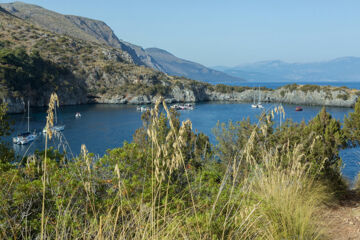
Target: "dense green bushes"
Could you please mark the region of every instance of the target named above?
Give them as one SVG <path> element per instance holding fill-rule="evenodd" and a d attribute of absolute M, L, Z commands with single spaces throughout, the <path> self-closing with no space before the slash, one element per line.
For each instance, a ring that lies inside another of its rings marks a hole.
<path fill-rule="evenodd" d="M 73 79 L 71 72 L 67 69 L 58 64 L 55 64 L 42 58 L 37 51 L 35 51 L 28 55 L 24 48 L 8 49 L 10 48 L 0 48 L 0 85 L 7 89 L 8 93 L 6 94 L 12 94 L 23 97 L 28 99 L 31 98 L 33 99 L 39 97 L 38 95 L 42 95 L 46 92 L 54 91 L 60 89 L 67 91 L 70 87 L 61 79 L 65 77 L 69 79 Z M 82 88 L 82 86 L 76 85 L 77 81 L 74 81 L 75 88 Z"/>
<path fill-rule="evenodd" d="M 241 92 L 246 91 L 244 90 L 252 89 L 251 87 L 231 86 L 223 84 L 216 84 L 215 86 L 211 86 L 210 89 L 217 92 L 224 93 Z"/>
<path fill-rule="evenodd" d="M 318 239 L 323 236 L 318 223 L 317 213 L 322 204 L 329 201 L 332 192 L 342 190 L 344 186 L 341 179 L 339 149 L 359 142 L 358 131 L 360 124 L 360 102 L 353 113 L 346 117 L 344 131 L 339 121 L 335 120 L 324 109 L 308 123 L 295 123 L 289 120 L 277 126 L 273 119 L 284 115 L 283 109 L 279 107 L 261 116 L 256 124 L 246 120 L 234 123 L 220 124 L 213 130 L 219 143 L 215 146 L 210 146 L 208 137 L 203 134 L 193 132 L 190 120 L 181 123 L 176 112 L 169 111 L 165 105 L 162 111 L 159 104 L 152 110 L 142 115 L 144 126 L 135 132 L 133 142 L 124 144 L 121 148 L 112 149 L 99 159 L 88 153 L 83 145 L 81 155 L 74 159 L 67 159 L 57 151 L 51 150 L 47 152 L 46 180 L 44 178 L 44 153 L 38 153 L 16 164 L 6 163 L 8 168 L 0 168 L 0 183 L 2 187 L 0 194 L 0 237 L 33 239 L 42 235 L 51 239 L 151 239 Z M 41 199 L 45 195 L 45 213 L 41 215 Z M 41 231 L 41 218 L 45 219 L 45 230 Z M 43 183 L 46 191 L 43 196 Z"/>

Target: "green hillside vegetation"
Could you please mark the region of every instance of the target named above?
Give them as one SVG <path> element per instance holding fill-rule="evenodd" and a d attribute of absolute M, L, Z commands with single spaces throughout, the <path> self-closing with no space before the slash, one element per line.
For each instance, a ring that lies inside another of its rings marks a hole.
<path fill-rule="evenodd" d="M 56 31 L 60 34 L 65 34 L 71 36 L 77 36 L 77 38 L 82 39 L 86 41 L 101 43 L 113 43 L 113 47 L 120 47 L 120 44 L 115 41 L 111 41 L 111 35 L 113 34 L 110 28 L 100 21 L 92 20 L 85 18 L 79 18 L 77 22 L 76 19 L 72 19 L 73 16 L 64 15 L 51 11 L 50 11 L 38 6 L 24 3 L 20 2 L 13 2 L 15 3 L 0 4 L 0 6 L 9 12 L 22 19 L 26 19 L 31 21 L 32 23 L 36 24 L 45 29 L 49 29 L 52 33 Z M 107 33 L 108 42 L 99 35 L 98 37 L 95 32 L 103 32 L 103 36 Z M 90 31 L 85 28 L 88 27 L 97 27 L 96 31 Z"/>
<path fill-rule="evenodd" d="M 320 211 L 326 206 L 343 197 L 346 187 L 340 173 L 341 161 L 339 150 L 345 147 L 358 145 L 360 124 L 360 100 L 356 105 L 355 112 L 346 117 L 344 127 L 324 109 L 307 124 L 288 121 L 275 128 L 274 119 L 283 116 L 284 108 L 276 107 L 261 115 L 257 123 L 251 123 L 247 118 L 241 121 L 218 124 L 213 130 L 219 144 L 212 146 L 207 135 L 194 132 L 190 120 L 180 123 L 177 113 L 169 110 L 160 99 L 153 109 L 142 116 L 144 126 L 136 131 L 132 142 L 126 143 L 122 147 L 110 150 L 98 159 L 83 146 L 79 156 L 71 159 L 51 148 L 46 153 L 40 152 L 14 163 L 13 158 L 1 156 L 0 181 L 2 188 L 0 192 L 0 237 L 15 239 L 119 239 L 326 239 L 326 233 L 322 227 Z M 0 113 L 0 132 L 2 136 L 9 131 L 3 104 Z"/>
<path fill-rule="evenodd" d="M 20 2 L 12 3 L 0 3 L 0 7 L 2 7 L 11 13 L 18 17 L 41 27 L 42 28 L 57 34 L 66 35 L 76 39 L 80 39 L 106 45 L 120 49 L 128 54 L 136 65 L 143 65 L 163 72 L 171 75 L 184 76 L 189 78 L 207 82 L 233 82 L 244 81 L 243 79 L 231 76 L 219 71 L 214 70 L 197 63 L 178 58 L 163 50 L 154 48 L 145 50 L 141 46 L 137 46 L 119 39 L 117 37 L 109 26 L 104 22 L 79 16 L 65 15 L 34 5 Z"/>
<path fill-rule="evenodd" d="M 57 91 L 63 99 L 67 99 L 71 96 L 92 96 L 120 94 L 124 95 L 133 94 L 166 95 L 172 84 L 177 83 L 184 87 L 195 85 L 203 86 L 207 84 L 185 79 L 170 77 L 165 74 L 146 67 L 133 64 L 131 57 L 121 50 L 96 43 L 81 40 L 62 35 L 51 33 L 5 13 L 0 13 L 2 24 L 0 28 L 1 72 L 1 84 L 7 88 L 2 88 L 2 96 L 26 96 L 42 98 L 42 102 L 46 102 L 52 91 Z M 37 101 L 32 98 L 32 102 Z"/>
<path fill-rule="evenodd" d="M 80 92 L 85 91 L 80 84 L 75 84 L 73 85 L 68 81 L 62 81 L 59 79 L 63 78 L 72 79 L 76 83 L 76 79 L 68 69 L 64 67 L 62 67 L 42 58 L 38 51 L 32 51 L 29 56 L 24 48 L 9 49 L 4 47 L 0 49 L 0 74 L 1 98 L 6 96 L 10 92 L 14 97 L 18 97 L 22 96 L 28 99 L 36 99 L 38 95 L 42 95 L 43 92 L 49 91 L 57 91 L 60 89 L 72 92 L 76 90 Z M 73 89 L 77 87 L 78 89 Z"/>

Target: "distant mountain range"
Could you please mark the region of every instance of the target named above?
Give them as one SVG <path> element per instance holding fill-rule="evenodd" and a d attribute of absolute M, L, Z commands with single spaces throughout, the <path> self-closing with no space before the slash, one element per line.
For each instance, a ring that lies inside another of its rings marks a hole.
<path fill-rule="evenodd" d="M 1 7 L 12 14 L 22 19 L 33 23 L 43 28 L 55 33 L 66 35 L 84 40 L 105 44 L 122 50 L 126 52 L 131 56 L 134 63 L 138 65 L 143 65 L 161 71 L 170 75 L 182 76 L 193 79 L 213 83 L 227 83 L 244 81 L 241 77 L 235 76 L 231 76 L 225 73 L 208 68 L 200 64 L 186 60 L 181 59 L 164 50 L 155 48 L 146 49 L 119 39 L 114 33 L 112 29 L 104 22 L 83 17 L 69 15 L 65 15 L 54 12 L 35 5 L 27 4 L 20 2 L 6 3 L 0 4 Z"/>
<path fill-rule="evenodd" d="M 203 65 L 186 60 L 178 58 L 172 54 L 164 50 L 157 48 L 149 48 L 145 50 L 156 62 L 160 64 L 164 72 L 173 75 L 180 76 L 184 76 L 188 78 L 204 81 L 212 83 L 230 83 L 234 82 L 245 81 L 240 77 L 234 77 L 223 73 L 223 72 L 204 67 Z"/>
<path fill-rule="evenodd" d="M 360 81 L 360 58 L 356 57 L 344 57 L 328 61 L 308 63 L 289 63 L 277 60 L 273 61 L 264 61 L 251 64 L 245 64 L 232 67 L 218 66 L 213 68 L 233 76 L 240 76 L 248 81 L 271 82 L 325 82 L 342 81 L 353 82 Z"/>

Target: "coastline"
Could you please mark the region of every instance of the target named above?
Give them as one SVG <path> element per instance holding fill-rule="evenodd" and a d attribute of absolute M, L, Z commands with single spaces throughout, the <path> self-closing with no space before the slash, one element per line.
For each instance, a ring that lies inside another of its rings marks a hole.
<path fill-rule="evenodd" d="M 223 91 L 215 91 L 214 86 L 198 85 L 186 88 L 181 88 L 177 86 L 173 87 L 170 92 L 164 96 L 166 103 L 193 103 L 213 101 L 222 102 L 245 102 L 252 103 L 254 100 L 266 103 L 279 103 L 300 105 L 307 106 L 324 106 L 353 108 L 360 94 L 360 90 L 343 87 L 336 87 L 312 85 L 299 85 L 294 84 L 287 85 L 277 89 L 263 89 L 259 92 L 257 88 L 237 89 L 229 92 Z M 160 95 L 149 95 L 117 94 L 105 94 L 72 96 L 67 96 L 63 94 L 59 94 L 60 102 L 61 105 L 74 105 L 98 103 L 105 104 L 124 104 L 139 105 L 154 104 Z M 8 104 L 8 113 L 20 113 L 24 112 L 25 106 L 25 99 L 18 97 L 9 97 L 1 99 Z M 42 96 L 36 101 L 31 101 L 31 107 L 43 107 L 47 106 L 46 96 Z"/>

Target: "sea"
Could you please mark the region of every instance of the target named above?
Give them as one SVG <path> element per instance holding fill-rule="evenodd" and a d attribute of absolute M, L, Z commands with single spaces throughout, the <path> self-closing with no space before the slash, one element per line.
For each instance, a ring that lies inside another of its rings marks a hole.
<path fill-rule="evenodd" d="M 115 104 L 85 104 L 87 105 L 67 106 L 60 106 L 58 113 L 58 122 L 65 125 L 65 130 L 58 136 L 49 141 L 49 145 L 59 149 L 61 152 L 65 150 L 69 157 L 75 157 L 80 153 L 81 145 L 85 144 L 89 152 L 93 153 L 100 157 L 106 153 L 108 149 L 112 149 L 123 145 L 124 141 L 130 142 L 136 130 L 142 126 L 141 113 L 136 110 L 136 106 Z M 212 144 L 216 144 L 216 140 L 212 130 L 219 123 L 227 123 L 230 121 L 240 121 L 248 117 L 253 122 L 257 122 L 260 114 L 262 110 L 251 108 L 250 103 L 208 102 L 196 104 L 194 110 L 180 111 L 180 120 L 185 120 L 190 119 L 193 125 L 193 129 L 198 132 L 202 132 L 209 136 Z M 26 145 L 16 145 L 11 143 L 11 137 L 27 130 L 27 114 L 13 114 L 9 116 L 14 123 L 12 136 L 6 138 L 10 145 L 15 150 L 19 157 L 23 157 L 37 150 L 43 150 L 45 145 L 45 138 L 42 134 L 33 143 Z M 349 149 L 341 150 L 341 156 L 343 160 L 343 175 L 352 182 L 355 178 L 360 170 L 360 148 Z M 283 104 L 285 111 L 285 117 L 290 118 L 297 122 L 310 120 L 321 110 L 321 106 L 302 106 L 304 111 L 300 112 L 295 111 L 295 105 L 287 104 Z M 46 108 L 31 108 L 30 112 L 30 128 L 41 132 L 45 124 L 46 118 Z M 354 110 L 350 108 L 327 107 L 327 111 L 335 118 L 342 121 L 347 114 Z M 352 82 L 321 82 L 310 84 L 339 86 L 360 89 L 360 82 L 356 83 Z M 245 85 L 255 87 L 262 86 L 275 89 L 287 83 L 278 83 L 272 82 L 260 84 L 250 82 Z M 264 104 L 265 110 L 273 109 L 277 104 Z M 78 112 L 83 116 L 77 119 L 74 115 Z M 296 83 L 299 84 L 309 84 L 307 83 Z M 276 123 L 279 124 L 279 118 Z"/>

